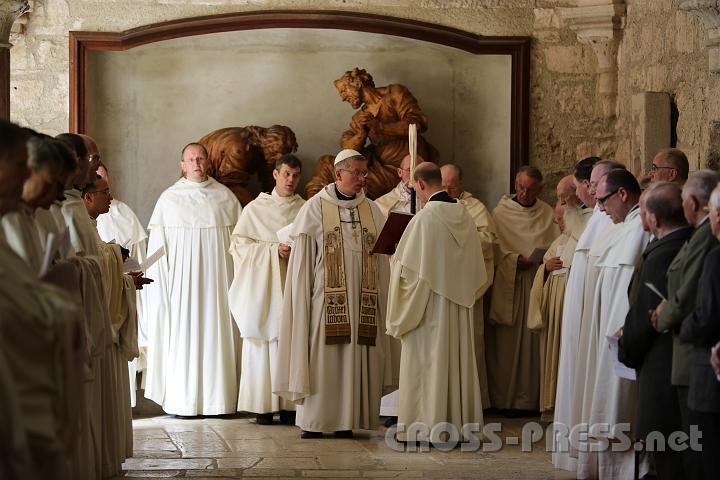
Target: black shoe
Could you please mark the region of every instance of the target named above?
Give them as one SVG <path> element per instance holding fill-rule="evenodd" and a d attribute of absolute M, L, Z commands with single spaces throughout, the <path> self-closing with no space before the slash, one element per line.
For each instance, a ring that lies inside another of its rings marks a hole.
<path fill-rule="evenodd" d="M 322 438 L 322 432 L 307 431 L 303 430 L 301 433 L 300 438 L 303 439 L 315 439 Z"/>
<path fill-rule="evenodd" d="M 256 414 L 256 423 L 259 425 L 272 425 L 273 423 L 273 413 L 265 413 L 263 414 Z"/>
<path fill-rule="evenodd" d="M 295 425 L 296 416 L 296 412 L 294 411 L 289 411 L 281 410 L 280 413 L 280 422 L 285 425 Z"/>
<path fill-rule="evenodd" d="M 337 438 L 353 438 L 353 434 L 352 430 L 341 430 L 343 431 L 338 431 L 334 432 L 334 436 Z"/>
<path fill-rule="evenodd" d="M 385 427 L 390 428 L 398 423 L 398 417 L 396 416 L 391 416 L 386 419 L 384 423 Z"/>

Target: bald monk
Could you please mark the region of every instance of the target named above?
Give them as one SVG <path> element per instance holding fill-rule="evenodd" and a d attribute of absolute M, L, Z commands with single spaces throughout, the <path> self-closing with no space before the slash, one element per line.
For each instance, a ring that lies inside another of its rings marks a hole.
<path fill-rule="evenodd" d="M 460 166 L 455 164 L 446 164 L 441 167 L 443 185 L 449 195 L 463 205 L 474 222 L 478 236 L 481 242 L 487 277 L 486 281 L 480 288 L 477 293 L 478 298 L 473 309 L 476 360 L 482 395 L 483 408 L 491 408 L 491 404 L 488 386 L 486 361 L 485 356 L 485 305 L 484 296 L 492 284 L 494 276 L 493 248 L 497 240 L 496 229 L 491 215 L 486 206 L 469 192 L 464 190 L 463 181 L 463 172 Z"/>
<path fill-rule="evenodd" d="M 546 250 L 560 233 L 554 221 L 553 208 L 538 198 L 543 188 L 543 175 L 536 167 L 523 166 L 515 177 L 515 195 L 504 195 L 492 213 L 498 235 L 495 253 L 496 263 L 490 312 L 490 321 L 486 329 L 486 354 L 491 401 L 494 408 L 537 411 L 539 407 L 539 340 L 527 328 L 528 301 L 537 263 L 530 262 L 529 258 L 535 249 Z"/>
<path fill-rule="evenodd" d="M 382 196 L 378 198 L 375 202 L 380 209 L 383 215 L 387 218 L 390 212 L 394 211 L 407 213 L 411 213 L 410 202 L 411 192 L 409 187 L 410 175 L 410 166 L 411 158 L 409 154 L 402 159 L 400 166 L 396 170 L 400 181 L 394 189 Z M 421 206 L 420 202 L 416 198 L 416 211 L 420 210 Z M 419 155 L 417 158 L 417 165 L 425 161 Z"/>
<path fill-rule="evenodd" d="M 401 340 L 400 395 L 399 424 L 408 427 L 417 422 L 429 429 L 417 438 L 408 436 L 407 440 L 443 442 L 448 439 L 426 437 L 435 425 L 444 422 L 452 423 L 461 433 L 465 424 L 483 424 L 479 381 L 475 363 L 473 308 L 477 292 L 486 279 L 481 243 L 467 210 L 443 189 L 440 169 L 435 164 L 426 163 L 415 168 L 414 177 L 415 190 L 426 206 L 410 222 L 391 261 L 391 278 L 388 299 L 388 333 Z M 435 263 L 423 261 L 437 256 Z"/>
<path fill-rule="evenodd" d="M 528 328 L 540 332 L 540 410 L 544 417 L 551 419 L 554 408 L 560 345 L 560 334 L 562 326 L 563 304 L 567 280 L 577 240 L 571 236 L 566 220 L 577 221 L 572 218 L 579 215 L 577 208 L 579 201 L 575 195 L 575 188 L 572 174 L 560 179 L 556 189 L 558 199 L 555 209 L 555 219 L 562 233 L 551 245 L 544 257 L 544 264 L 538 268 L 531 291 L 528 318 Z"/>

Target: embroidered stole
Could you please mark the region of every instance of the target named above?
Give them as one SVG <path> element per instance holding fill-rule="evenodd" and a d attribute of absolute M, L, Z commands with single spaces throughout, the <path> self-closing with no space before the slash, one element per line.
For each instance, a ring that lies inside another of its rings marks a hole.
<path fill-rule="evenodd" d="M 326 344 L 351 343 L 351 325 L 348 307 L 348 295 L 344 260 L 343 239 L 339 207 L 329 201 L 322 199 L 322 211 L 325 285 L 324 289 L 325 339 Z M 358 344 L 374 346 L 377 333 L 378 293 L 378 277 L 377 258 L 371 252 L 377 238 L 377 234 L 369 203 L 364 200 L 358 207 L 362 246 L 362 275 L 359 310 Z"/>

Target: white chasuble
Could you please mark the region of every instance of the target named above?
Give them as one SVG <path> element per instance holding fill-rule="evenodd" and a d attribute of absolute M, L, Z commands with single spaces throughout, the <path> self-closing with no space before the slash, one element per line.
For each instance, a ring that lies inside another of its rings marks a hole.
<path fill-rule="evenodd" d="M 148 270 L 147 275 L 156 282 L 147 286 L 145 313 L 154 320 L 149 325 L 149 341 L 147 363 L 146 396 L 162 406 L 167 413 L 183 415 L 216 415 L 236 412 L 238 386 L 239 340 L 229 307 L 228 292 L 233 274 L 231 257 L 228 252 L 232 228 L 237 224 L 242 207 L 230 190 L 213 179 L 198 183 L 182 178 L 162 193 L 156 205 L 149 224 L 148 252 L 164 247 L 166 255 Z"/>
<path fill-rule="evenodd" d="M 457 203 L 434 202 L 430 201 L 410 222 L 391 261 L 391 278 L 388 302 L 387 333 L 401 340 L 402 348 L 400 371 L 400 404 L 398 422 L 408 428 L 417 421 L 431 430 L 437 423 L 448 422 L 456 426 L 459 432 L 466 423 L 483 423 L 481 393 L 475 358 L 473 311 L 478 292 L 487 279 L 480 240 L 471 218 L 463 206 Z"/>
<path fill-rule="evenodd" d="M 294 245 L 288 266 L 284 296 L 282 320 L 279 331 L 277 372 L 273 380 L 273 392 L 297 404 L 296 424 L 304 430 L 322 432 L 378 428 L 380 396 L 398 387 L 389 346 L 389 338 L 385 333 L 388 269 L 386 256 L 376 255 L 375 262 L 366 262 L 370 245 L 362 245 L 364 227 L 360 223 L 360 209 L 367 208 L 378 234 L 383 228 L 384 218 L 375 204 L 359 193 L 353 200 L 338 200 L 332 183 L 306 202 L 296 217 L 292 233 Z M 372 273 L 378 296 L 374 310 L 376 334 L 373 345 L 364 343 L 361 316 L 361 296 L 365 296 L 363 276 L 368 263 L 378 270 Z M 325 233 L 323 225 L 323 202 L 337 209 L 339 217 L 338 235 L 331 238 L 333 244 L 325 245 Z M 349 336 L 344 342 L 341 337 L 329 338 L 340 330 L 326 330 L 326 307 L 331 307 L 333 312 L 342 310 L 349 323 L 342 326 Z M 326 305 L 326 298 L 336 298 L 341 292 L 326 295 L 326 262 L 332 278 L 327 278 L 329 285 L 334 285 L 342 274 L 346 300 L 344 304 Z M 340 270 L 339 255 L 344 268 Z"/>
<path fill-rule="evenodd" d="M 643 252 L 651 236 L 643 230 L 639 208 L 635 207 L 616 228 L 612 245 L 600 255 L 595 265 L 599 272 L 592 307 L 592 317 L 590 339 L 594 344 L 590 351 L 595 353 L 595 360 L 588 362 L 595 365 L 594 375 L 586 380 L 584 400 L 581 421 L 593 424 L 608 424 L 612 428 L 622 423 L 633 424 L 635 415 L 637 399 L 637 382 L 619 377 L 615 374 L 613 360 L 606 335 L 612 335 L 622 327 L 629 310 L 628 292 L 636 266 L 640 263 Z M 623 479 L 632 477 L 634 472 L 634 452 L 631 448 L 628 452 L 579 452 L 577 473 L 579 478 Z M 590 435 L 591 439 L 616 440 L 616 436 L 612 432 Z M 632 439 L 632 431 L 626 432 Z"/>
<path fill-rule="evenodd" d="M 573 427 L 572 418 L 576 362 L 580 332 L 581 319 L 586 288 L 586 276 L 588 264 L 588 258 L 591 246 L 601 233 L 612 224 L 611 218 L 597 207 L 590 209 L 590 217 L 578 240 L 572 259 L 572 265 L 568 277 L 563 305 L 561 334 L 560 339 L 560 352 L 555 399 L 554 422 L 569 430 Z M 552 455 L 554 467 L 574 472 L 578 466 L 576 457 L 571 456 L 569 451 L 562 451 L 561 443 L 555 442 L 555 450 Z M 583 215 L 588 214 L 583 210 Z"/>
<path fill-rule="evenodd" d="M 493 408 L 506 409 L 538 410 L 539 400 L 539 338 L 527 328 L 528 301 L 535 273 L 535 268 L 517 270 L 517 259 L 520 254 L 528 258 L 535 248 L 546 249 L 561 234 L 554 220 L 553 208 L 541 200 L 537 200 L 533 206 L 525 207 L 514 200 L 513 196 L 504 195 L 492 213 L 498 237 L 495 252 L 495 277 L 493 283 L 490 313 L 490 321 L 486 326 L 486 355 L 490 395 Z"/>
<path fill-rule="evenodd" d="M 240 383 L 237 410 L 263 414 L 283 410 L 294 410 L 296 406 L 272 393 L 272 381 L 277 355 L 277 340 L 282 308 L 283 291 L 288 260 L 279 258 L 278 250 L 280 243 L 276 232 L 293 222 L 305 201 L 298 195 L 284 197 L 274 194 L 261 193 L 256 199 L 246 205 L 232 234 L 230 252 L 233 258 L 234 274 L 229 293 L 230 308 L 243 340 Z"/>

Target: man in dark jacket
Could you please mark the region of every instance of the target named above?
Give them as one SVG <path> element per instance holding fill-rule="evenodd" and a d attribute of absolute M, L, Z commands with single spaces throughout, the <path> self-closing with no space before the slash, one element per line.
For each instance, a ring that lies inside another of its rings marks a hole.
<path fill-rule="evenodd" d="M 702 434 L 701 440 L 700 467 L 703 479 L 716 479 L 720 473 L 720 383 L 711 365 L 711 349 L 720 339 L 720 246 L 715 246 L 705 258 L 702 274 L 698 284 L 697 298 L 695 309 L 683 322 L 680 334 L 680 341 L 693 345 L 690 355 L 690 382 L 688 396 L 689 417 L 691 425 L 697 425 Z M 715 238 L 720 240 L 720 187 L 716 187 L 711 196 L 709 206 L 710 213 L 709 220 L 711 230 Z"/>
<path fill-rule="evenodd" d="M 659 333 L 654 329 L 649 315 L 661 301 L 661 297 L 646 284 L 652 284 L 663 296 L 667 296 L 667 282 L 666 273 L 670 264 L 682 246 L 691 237 L 693 229 L 687 225 L 683 211 L 680 186 L 674 183 L 660 182 L 653 185 L 641 198 L 640 205 L 644 229 L 651 232 L 656 238 L 643 253 L 643 261 L 633 280 L 630 292 L 631 308 L 626 318 L 619 344 L 619 358 L 627 366 L 638 370 L 638 396 L 636 420 L 634 431 L 636 438 L 645 441 L 647 450 L 654 456 L 658 479 L 673 479 L 685 477 L 681 453 L 673 451 L 662 445 L 656 449 L 652 441 L 646 439 L 651 432 L 658 431 L 666 438 L 673 432 L 681 430 L 682 426 L 677 394 L 671 380 L 673 338 L 670 332 Z"/>

